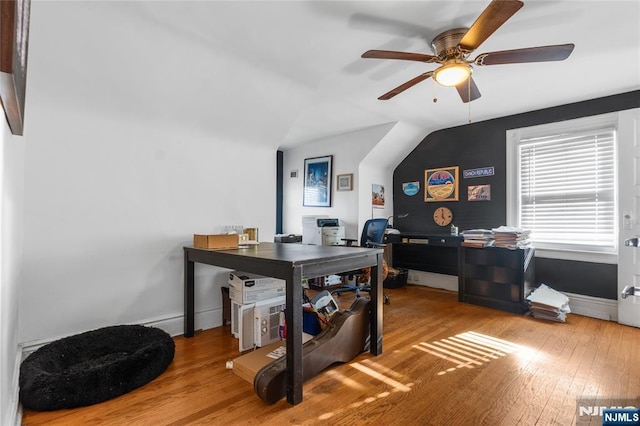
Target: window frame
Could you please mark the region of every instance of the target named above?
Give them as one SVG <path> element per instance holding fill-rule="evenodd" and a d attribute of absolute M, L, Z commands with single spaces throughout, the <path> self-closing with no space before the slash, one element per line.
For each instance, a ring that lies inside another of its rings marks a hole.
<path fill-rule="evenodd" d="M 537 257 L 616 264 L 618 260 L 618 237 L 618 163 L 617 154 L 619 141 L 617 140 L 618 112 L 605 114 L 521 128 L 506 130 L 506 137 L 507 203 L 507 225 L 519 227 L 520 195 L 519 191 L 520 183 L 518 148 L 521 140 L 570 132 L 598 131 L 598 130 L 614 128 L 614 211 L 613 215 L 614 227 L 614 245 L 611 249 L 599 250 L 594 247 L 569 244 L 565 247 L 553 247 L 535 244 Z"/>

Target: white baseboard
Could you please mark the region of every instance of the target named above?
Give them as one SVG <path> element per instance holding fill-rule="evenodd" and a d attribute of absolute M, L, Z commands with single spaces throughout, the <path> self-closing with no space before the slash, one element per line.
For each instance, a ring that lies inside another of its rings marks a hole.
<path fill-rule="evenodd" d="M 618 304 L 616 300 L 607 299 L 583 295 L 563 292 L 569 299 L 569 305 L 571 312 L 580 315 L 616 322 L 618 321 Z"/>
<path fill-rule="evenodd" d="M 449 275 L 413 270 L 409 270 L 407 282 L 410 284 L 428 286 L 428 287 L 439 288 L 455 292 L 458 292 L 458 276 Z"/>
<path fill-rule="evenodd" d="M 562 292 L 570 298 L 569 305 L 572 313 L 604 320 L 618 322 L 618 308 L 616 300 L 607 299 L 578 294 Z M 420 285 L 448 290 L 454 292 L 458 292 L 458 277 L 454 276 L 413 270 L 409 270 L 408 277 L 408 284 Z"/>
<path fill-rule="evenodd" d="M 180 314 L 163 317 L 152 318 L 135 323 L 135 324 L 149 326 L 158 328 L 166 332 L 173 337 L 182 335 L 184 331 L 184 316 Z M 205 311 L 195 313 L 194 329 L 201 330 L 218 327 L 222 325 L 222 308 L 216 308 Z M 32 352 L 49 343 L 68 336 L 59 336 L 51 338 L 30 341 L 21 343 L 20 345 L 21 360 Z"/>

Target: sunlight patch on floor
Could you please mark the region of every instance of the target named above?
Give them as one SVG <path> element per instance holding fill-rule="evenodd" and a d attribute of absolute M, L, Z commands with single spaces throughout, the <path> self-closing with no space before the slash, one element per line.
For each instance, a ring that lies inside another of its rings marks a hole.
<path fill-rule="evenodd" d="M 390 386 L 398 391 L 407 392 L 411 391 L 411 384 L 407 385 L 401 383 L 381 373 L 358 362 L 350 364 L 350 366 Z"/>
<path fill-rule="evenodd" d="M 508 355 L 517 353 L 525 356 L 521 359 L 531 360 L 535 353 L 527 348 L 505 340 L 471 331 L 429 343 L 423 342 L 413 346 L 413 348 L 448 361 L 456 365 L 439 372 L 438 375 L 443 375 L 457 370 L 461 368 L 473 368 L 481 366 L 493 360 L 499 359 Z"/>
<path fill-rule="evenodd" d="M 392 370 L 370 360 L 365 360 L 368 366 L 358 362 L 351 363 L 350 366 L 363 373 L 391 387 L 392 391 L 383 391 L 373 395 L 367 395 L 364 399 L 349 404 L 345 407 L 329 412 L 321 414 L 317 419 L 325 421 L 342 412 L 356 409 L 365 404 L 370 404 L 389 396 L 394 392 L 410 392 L 414 383 L 404 384 L 388 376 L 391 375 L 398 377 L 398 374 Z M 324 373 L 329 374 L 342 383 L 361 390 L 365 390 L 366 388 L 353 380 L 334 370 L 329 370 Z"/>
<path fill-rule="evenodd" d="M 334 379 L 342 384 L 357 390 L 363 390 L 367 389 L 361 384 L 339 372 L 334 369 L 330 369 L 322 373 L 330 376 Z"/>

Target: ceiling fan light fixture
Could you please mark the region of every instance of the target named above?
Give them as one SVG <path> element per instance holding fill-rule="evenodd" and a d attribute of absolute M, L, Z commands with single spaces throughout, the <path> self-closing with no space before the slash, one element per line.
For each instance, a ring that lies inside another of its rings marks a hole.
<path fill-rule="evenodd" d="M 451 60 L 434 71 L 434 79 L 440 84 L 447 87 L 456 86 L 465 81 L 471 76 L 471 68 L 469 64 L 459 60 Z"/>

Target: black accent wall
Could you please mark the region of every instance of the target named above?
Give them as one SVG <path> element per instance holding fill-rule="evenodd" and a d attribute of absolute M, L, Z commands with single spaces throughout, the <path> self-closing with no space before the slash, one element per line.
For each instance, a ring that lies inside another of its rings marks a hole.
<path fill-rule="evenodd" d="M 506 224 L 506 130 L 590 116 L 640 107 L 640 90 L 629 92 L 561 106 L 440 130 L 427 135 L 418 145 L 395 169 L 393 177 L 393 192 L 394 212 L 396 216 L 409 215 L 403 218 L 397 216 L 393 221 L 394 227 L 404 232 L 444 233 L 449 232 L 449 228 L 442 228 L 435 224 L 432 218 L 436 207 L 447 206 L 453 211 L 453 223 L 462 230 L 474 228 L 492 228 Z M 536 283 L 543 282 L 558 290 L 617 300 L 617 265 L 542 259 L 536 262 Z M 425 170 L 450 166 L 459 166 L 459 201 L 424 202 Z M 491 201 L 467 201 L 468 185 L 491 184 Z M 492 176 L 463 179 L 463 170 L 493 166 L 496 173 Z M 402 192 L 402 183 L 420 181 L 420 191 L 411 197 Z"/>

